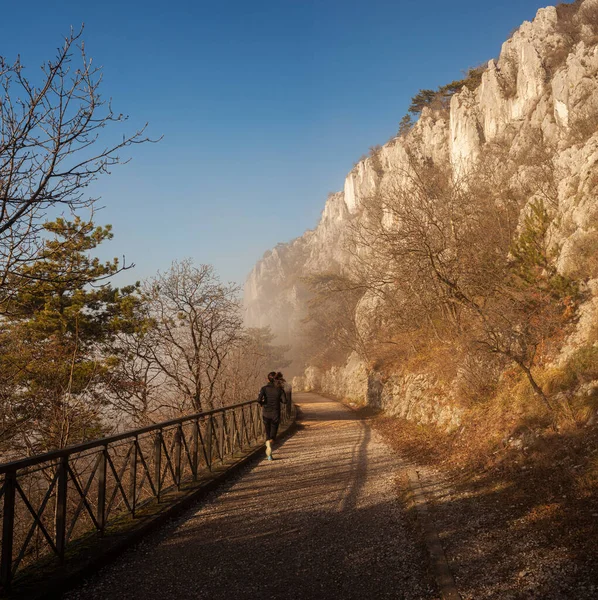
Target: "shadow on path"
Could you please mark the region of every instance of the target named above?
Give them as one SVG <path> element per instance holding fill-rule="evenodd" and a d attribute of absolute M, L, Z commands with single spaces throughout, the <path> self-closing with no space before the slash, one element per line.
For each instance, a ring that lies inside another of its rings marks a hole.
<path fill-rule="evenodd" d="M 274 599 L 329 598 L 362 599 L 374 594 L 376 598 L 426 599 L 436 597 L 427 575 L 427 557 L 411 531 L 396 493 L 396 480 L 401 467 L 398 458 L 371 433 L 370 426 L 341 404 L 313 395 L 295 394 L 302 411 L 302 426 L 296 434 L 286 439 L 274 450 L 275 461 L 260 460 L 241 476 L 185 516 L 125 555 L 123 559 L 68 595 L 72 599 L 121 599 L 186 598 L 218 600 L 265 598 Z"/>

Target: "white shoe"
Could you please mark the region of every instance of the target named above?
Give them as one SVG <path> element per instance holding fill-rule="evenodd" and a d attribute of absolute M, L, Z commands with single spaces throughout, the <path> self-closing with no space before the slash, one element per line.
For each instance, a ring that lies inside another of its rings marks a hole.
<path fill-rule="evenodd" d="M 271 442 L 272 441 L 268 440 L 266 442 L 266 455 L 270 458 L 272 454 Z"/>

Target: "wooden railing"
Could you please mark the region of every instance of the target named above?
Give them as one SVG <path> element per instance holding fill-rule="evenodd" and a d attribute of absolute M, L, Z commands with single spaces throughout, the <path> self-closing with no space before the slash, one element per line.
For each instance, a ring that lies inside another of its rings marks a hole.
<path fill-rule="evenodd" d="M 127 516 L 135 518 L 150 502 L 160 502 L 166 494 L 179 490 L 185 483 L 197 481 L 203 471 L 210 471 L 215 464 L 223 463 L 237 452 L 259 444 L 264 436 L 261 409 L 257 401 L 250 401 L 153 425 L 36 456 L 0 465 L 2 513 L 2 533 L 0 563 L 0 584 L 4 592 L 8 591 L 17 572 L 38 561 L 52 559 L 64 562 L 69 544 L 89 534 L 104 534 L 107 529 Z M 290 401 L 282 410 L 281 420 L 284 424 L 295 415 Z"/>

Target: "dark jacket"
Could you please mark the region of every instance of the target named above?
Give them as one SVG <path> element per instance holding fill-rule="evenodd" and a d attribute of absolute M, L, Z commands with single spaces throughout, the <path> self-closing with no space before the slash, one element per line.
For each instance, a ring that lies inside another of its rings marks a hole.
<path fill-rule="evenodd" d="M 263 408 L 263 416 L 267 418 L 279 418 L 281 409 L 279 404 L 288 402 L 284 389 L 280 386 L 274 383 L 269 383 L 261 389 L 258 396 L 258 401 Z"/>

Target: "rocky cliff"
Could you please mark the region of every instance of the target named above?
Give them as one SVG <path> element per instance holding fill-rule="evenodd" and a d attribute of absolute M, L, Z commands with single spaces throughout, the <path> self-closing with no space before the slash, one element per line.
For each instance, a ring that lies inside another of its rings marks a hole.
<path fill-rule="evenodd" d="M 466 85 L 451 97 L 449 108 L 425 107 L 410 132 L 392 139 L 373 155 L 359 162 L 348 174 L 342 191 L 328 197 L 319 225 L 298 239 L 267 252 L 248 277 L 245 289 L 247 323 L 252 326 L 270 325 L 281 341 L 287 342 L 300 324 L 308 294 L 301 278 L 323 271 L 341 271 L 352 262 L 343 242 L 350 224 L 360 220 L 365 199 L 375 194 L 389 174 L 406 173 L 410 168 L 408 152 L 450 164 L 454 178 L 475 172 L 478 158 L 483 149 L 498 143 L 507 147 L 507 159 L 530 149 L 530 140 L 539 135 L 553 154 L 552 163 L 557 174 L 555 195 L 558 217 L 552 225 L 554 245 L 558 250 L 557 265 L 562 274 L 575 274 L 581 262 L 593 261 L 598 235 L 598 0 L 586 0 L 571 6 L 550 7 L 539 10 L 533 22 L 524 22 L 503 46 L 498 59 L 489 61 L 476 85 Z M 363 401 L 370 400 L 417 420 L 457 424 L 458 413 L 438 409 L 439 399 L 424 393 L 432 385 L 415 374 L 402 375 L 381 384 L 363 362 L 352 356 L 341 372 L 318 372 L 316 368 L 296 384 Z M 583 343 L 590 325 L 598 319 L 597 284 L 590 278 L 586 283 L 592 293 L 583 307 L 577 329 L 564 348 Z"/>

